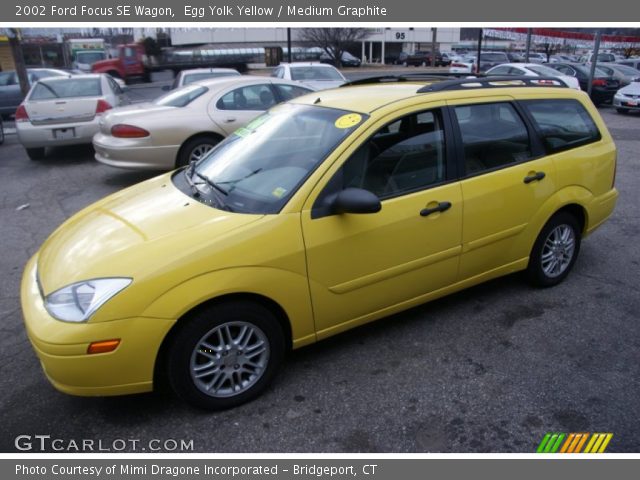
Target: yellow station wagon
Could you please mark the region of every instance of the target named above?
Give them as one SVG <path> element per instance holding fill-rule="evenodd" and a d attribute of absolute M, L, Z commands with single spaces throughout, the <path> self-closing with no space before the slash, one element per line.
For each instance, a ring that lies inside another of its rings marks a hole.
<path fill-rule="evenodd" d="M 275 107 L 229 137 L 199 162 L 111 195 L 76 214 L 55 231 L 25 267 L 21 296 L 27 332 L 46 374 L 57 390 L 77 395 L 114 395 L 150 391 L 161 377 L 186 401 L 204 408 L 226 408 L 252 399 L 267 387 L 288 349 L 301 347 L 362 324 L 505 274 L 523 270 L 534 285 L 551 286 L 564 280 L 577 258 L 581 240 L 602 224 L 613 212 L 618 193 L 614 187 L 617 150 L 598 112 L 584 93 L 564 87 L 558 79 L 518 78 L 441 79 L 404 77 L 394 79 L 370 79 L 338 89 L 314 93 Z"/>

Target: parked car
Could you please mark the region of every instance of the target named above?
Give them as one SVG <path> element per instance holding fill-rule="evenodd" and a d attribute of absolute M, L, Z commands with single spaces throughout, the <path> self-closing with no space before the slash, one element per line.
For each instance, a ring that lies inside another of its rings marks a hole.
<path fill-rule="evenodd" d="M 350 53 L 345 51 L 341 56 L 341 63 L 343 67 L 360 67 L 361 63 L 361 60 Z M 320 57 L 320 62 L 323 63 L 335 66 L 335 60 L 329 56 L 326 52 L 323 52 Z"/>
<path fill-rule="evenodd" d="M 509 75 L 523 76 L 544 77 L 558 77 L 570 87 L 575 89 L 580 90 L 580 86 L 578 81 L 575 77 L 564 75 L 557 71 L 544 65 L 533 63 L 518 63 L 514 64 L 505 64 L 499 65 L 490 69 L 485 73 L 488 75 L 496 75 L 500 76 Z"/>
<path fill-rule="evenodd" d="M 506 53 L 502 52 L 484 52 L 480 54 L 480 60 L 479 69 L 481 73 L 483 73 L 495 66 L 506 63 L 511 63 Z"/>
<path fill-rule="evenodd" d="M 176 76 L 171 86 L 165 86 L 162 88 L 164 91 L 173 90 L 192 83 L 202 80 L 221 77 L 236 76 L 242 75 L 237 70 L 228 68 L 199 68 L 197 69 L 189 69 L 180 71 Z"/>
<path fill-rule="evenodd" d="M 640 59 L 626 59 L 621 61 L 615 62 L 621 65 L 627 66 L 635 69 L 640 70 Z"/>
<path fill-rule="evenodd" d="M 346 78 L 333 66 L 321 63 L 305 62 L 297 63 L 282 63 L 272 71 L 271 76 L 284 80 L 295 81 L 314 90 L 321 90 L 335 88 L 346 82 Z"/>
<path fill-rule="evenodd" d="M 549 287 L 565 281 L 577 259 L 582 241 L 608 219 L 616 206 L 616 147 L 599 113 L 583 93 L 569 88 L 541 87 L 524 80 L 517 86 L 490 86 L 491 78 L 420 83 L 403 77 L 402 81 L 353 86 L 301 97 L 270 110 L 230 136 L 205 158 L 189 167 L 145 181 L 103 199 L 74 215 L 55 231 L 27 263 L 21 286 L 21 303 L 28 336 L 49 380 L 58 390 L 75 395 L 119 395 L 149 391 L 164 378 L 181 398 L 203 409 L 229 408 L 253 399 L 269 386 L 288 350 L 298 348 L 377 319 L 500 276 L 522 271 L 533 285 Z M 587 272 L 599 249 L 611 249 L 605 238 L 596 238 L 580 270 Z M 333 388 L 331 381 L 320 375 L 318 389 Z"/>
<path fill-rule="evenodd" d="M 596 67 L 595 75 L 592 82 L 591 98 L 596 106 L 605 103 L 611 103 L 616 91 L 619 89 L 619 82 L 612 77 L 608 76 L 605 72 Z M 570 63 L 554 63 L 552 64 L 545 64 L 565 75 L 575 77 L 578 81 L 582 90 L 588 91 L 588 86 L 590 74 L 590 66 L 584 64 Z"/>
<path fill-rule="evenodd" d="M 597 64 L 608 62 L 616 62 L 616 56 L 611 53 L 599 53 L 597 56 Z M 579 63 L 592 63 L 596 56 L 592 53 L 587 55 L 583 55 L 579 60 Z"/>
<path fill-rule="evenodd" d="M 30 159 L 34 160 L 44 158 L 46 147 L 83 144 L 91 144 L 93 136 L 99 129 L 99 121 L 105 112 L 112 108 L 130 103 L 124 91 L 108 74 L 84 74 L 73 76 L 46 78 L 35 83 L 16 111 L 15 117 L 18 140 L 25 148 Z"/>
<path fill-rule="evenodd" d="M 613 105 L 619 113 L 625 114 L 631 111 L 636 111 L 640 110 L 640 81 L 637 80 L 633 82 L 617 91 L 613 100 Z"/>
<path fill-rule="evenodd" d="M 0 71 L 0 115 L 6 118 L 14 114 L 16 110 L 25 97 L 22 93 L 17 75 L 15 71 L 8 70 L 6 71 Z M 69 73 L 58 69 L 40 68 L 31 68 L 27 70 L 28 81 L 30 85 L 37 81 L 48 77 L 63 76 L 69 76 Z"/>
<path fill-rule="evenodd" d="M 513 63 L 517 63 L 524 62 L 524 58 L 522 54 L 515 52 L 506 52 L 509 62 Z"/>
<path fill-rule="evenodd" d="M 475 67 L 476 61 L 476 57 L 472 55 L 465 55 L 461 59 L 451 63 L 449 66 L 449 73 L 477 73 Z"/>
<path fill-rule="evenodd" d="M 449 66 L 453 61 L 457 60 L 461 57 L 460 56 L 454 53 L 450 52 L 442 52 L 441 56 L 442 58 L 442 66 Z"/>
<path fill-rule="evenodd" d="M 534 52 L 530 52 L 528 62 L 531 63 L 537 63 L 541 64 L 543 63 L 547 63 L 547 55 L 543 53 Z"/>
<path fill-rule="evenodd" d="M 112 111 L 101 120 L 100 129 L 93 139 L 96 160 L 104 164 L 121 168 L 170 170 L 201 159 L 222 140 L 236 130 L 244 126 L 257 116 L 276 104 L 313 91 L 295 82 L 256 76 L 230 76 L 196 82 L 170 92 L 150 103 L 133 105 Z"/>
<path fill-rule="evenodd" d="M 5 139 L 4 125 L 1 115 L 0 117 L 0 145 L 3 144 Z"/>
<path fill-rule="evenodd" d="M 640 71 L 631 67 L 624 65 L 613 63 L 598 63 L 597 67 L 609 76 L 614 78 L 619 81 L 620 87 L 623 87 L 635 81 L 640 80 Z"/>
<path fill-rule="evenodd" d="M 406 59 L 404 63 L 408 66 L 430 66 L 435 65 L 436 67 L 441 66 L 446 66 L 448 63 L 443 58 L 440 52 L 436 51 L 435 58 L 435 62 L 434 64 L 432 52 L 428 51 L 416 51 L 412 54 L 409 54 Z"/>

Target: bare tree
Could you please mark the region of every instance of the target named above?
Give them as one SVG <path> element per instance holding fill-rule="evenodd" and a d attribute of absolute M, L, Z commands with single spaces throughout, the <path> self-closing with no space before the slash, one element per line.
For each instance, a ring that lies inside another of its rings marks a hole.
<path fill-rule="evenodd" d="M 351 43 L 363 40 L 367 35 L 367 29 L 363 28 L 306 28 L 298 30 L 298 39 L 311 45 L 322 48 L 329 56 L 337 67 L 341 67 L 342 54 L 346 51 L 346 47 Z"/>

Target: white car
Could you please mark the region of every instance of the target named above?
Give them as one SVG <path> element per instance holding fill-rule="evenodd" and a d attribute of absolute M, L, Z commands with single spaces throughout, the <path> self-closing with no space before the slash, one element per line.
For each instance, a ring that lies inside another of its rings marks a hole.
<path fill-rule="evenodd" d="M 512 63 L 499 65 L 488 70 L 485 74 L 489 75 L 506 76 L 513 75 L 517 76 L 548 77 L 556 77 L 560 79 L 571 88 L 580 90 L 580 86 L 577 78 L 561 74 L 560 72 L 549 67 L 535 63 Z"/>
<path fill-rule="evenodd" d="M 640 110 L 640 81 L 635 81 L 617 91 L 613 99 L 613 105 L 619 113 L 627 113 L 631 110 Z"/>
<path fill-rule="evenodd" d="M 467 73 L 474 73 L 475 69 L 476 57 L 471 55 L 466 55 L 457 60 L 454 61 L 450 64 L 448 72 L 453 73 L 462 74 Z"/>
<path fill-rule="evenodd" d="M 100 130 L 93 139 L 96 160 L 107 165 L 121 168 L 167 170 L 186 165 L 203 157 L 227 136 L 244 126 L 274 105 L 314 91 L 308 87 L 289 81 L 249 75 L 217 78 L 196 82 L 165 94 L 151 103 L 133 105 L 111 111 L 100 122 Z"/>
<path fill-rule="evenodd" d="M 542 53 L 534 52 L 530 52 L 529 55 L 529 63 L 534 63 L 539 64 L 546 63 L 547 61 L 547 55 L 546 55 Z"/>
<path fill-rule="evenodd" d="M 15 118 L 18 141 L 24 146 L 29 157 L 34 160 L 44 157 L 46 147 L 82 144 L 91 144 L 93 136 L 99 131 L 98 121 L 104 113 L 113 108 L 130 103 L 123 89 L 107 74 L 88 74 L 86 75 L 70 75 L 63 77 L 52 77 L 40 80 L 33 85 L 26 97 L 16 110 Z"/>
<path fill-rule="evenodd" d="M 320 90 L 336 88 L 343 84 L 348 80 L 334 67 L 328 64 L 309 62 L 300 62 L 298 63 L 283 63 L 274 69 L 270 76 L 286 80 L 296 81 L 315 90 Z"/>
<path fill-rule="evenodd" d="M 172 85 L 170 86 L 164 86 L 162 89 L 166 91 L 173 90 L 192 83 L 199 81 L 213 78 L 233 76 L 238 76 L 242 75 L 236 70 L 231 68 L 199 68 L 195 69 L 189 69 L 180 71 L 176 76 Z"/>

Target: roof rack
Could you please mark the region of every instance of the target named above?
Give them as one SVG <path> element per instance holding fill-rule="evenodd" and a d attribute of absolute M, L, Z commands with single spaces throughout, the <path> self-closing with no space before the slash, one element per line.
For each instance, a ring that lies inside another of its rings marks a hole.
<path fill-rule="evenodd" d="M 569 88 L 567 84 L 561 79 L 557 77 L 508 76 L 492 76 L 490 75 L 485 77 L 448 80 L 426 85 L 417 90 L 417 93 L 424 93 L 463 89 L 468 88 L 494 88 L 517 87 L 546 87 Z"/>
<path fill-rule="evenodd" d="M 425 72 L 423 73 L 410 73 L 398 75 L 387 75 L 370 77 L 346 82 L 340 86 L 343 87 L 358 85 L 363 85 L 377 83 L 384 83 L 403 82 L 417 80 L 437 80 L 441 81 L 452 77 L 456 78 L 467 77 L 478 74 L 438 72 L 431 73 Z"/>

